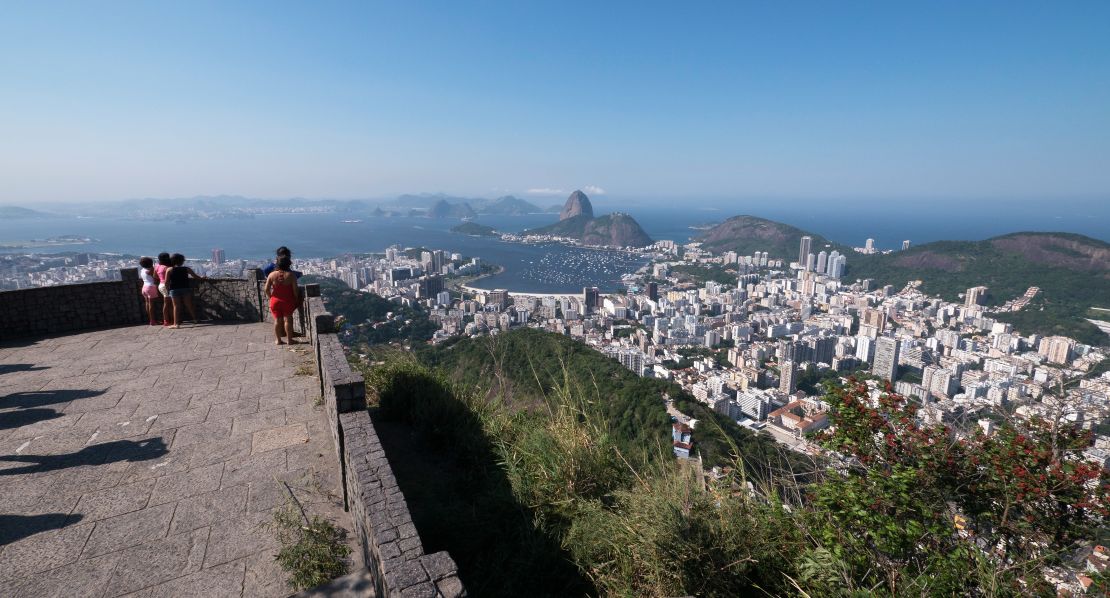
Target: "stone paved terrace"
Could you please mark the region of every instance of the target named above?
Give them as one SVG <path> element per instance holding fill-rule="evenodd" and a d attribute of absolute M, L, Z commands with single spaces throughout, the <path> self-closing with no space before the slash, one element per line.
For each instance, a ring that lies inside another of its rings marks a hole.
<path fill-rule="evenodd" d="M 285 596 L 291 593 L 274 561 L 275 543 L 269 530 L 259 527 L 284 500 L 284 480 L 309 510 L 349 529 L 349 519 L 343 511 L 338 467 L 323 409 L 317 405 L 320 384 L 310 368 L 311 349 L 274 346 L 269 323 L 199 325 L 173 330 L 138 325 L 34 340 L 0 342 L 0 596 Z"/>

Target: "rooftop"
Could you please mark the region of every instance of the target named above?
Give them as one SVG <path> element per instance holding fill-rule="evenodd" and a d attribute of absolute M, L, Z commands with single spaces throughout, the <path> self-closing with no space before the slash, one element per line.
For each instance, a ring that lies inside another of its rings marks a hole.
<path fill-rule="evenodd" d="M 274 346 L 270 323 L 224 323 L 165 330 L 160 327 L 132 326 L 20 341 L 0 342 L 0 554 L 0 587 L 13 596 L 70 595 L 113 596 L 142 591 L 141 595 L 244 596 L 284 596 L 290 593 L 274 561 L 275 545 L 271 532 L 261 526 L 284 501 L 287 487 L 314 512 L 329 516 L 338 526 L 351 526 L 343 508 L 340 472 L 330 435 L 309 347 Z"/>

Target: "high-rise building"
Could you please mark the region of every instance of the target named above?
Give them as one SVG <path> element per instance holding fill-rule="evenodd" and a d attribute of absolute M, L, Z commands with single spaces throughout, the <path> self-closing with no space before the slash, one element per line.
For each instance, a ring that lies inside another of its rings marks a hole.
<path fill-rule="evenodd" d="M 1074 345 L 1074 341 L 1069 338 L 1061 336 L 1053 336 L 1042 338 L 1038 346 L 1038 352 L 1052 363 L 1059 364 L 1068 364 L 1072 359 L 1072 353 Z"/>
<path fill-rule="evenodd" d="M 911 241 L 909 240 L 904 240 L 902 243 L 902 250 L 906 250 L 910 249 L 911 245 Z"/>
<path fill-rule="evenodd" d="M 875 252 L 874 243 L 874 238 L 867 238 L 865 244 L 865 253 L 871 254 Z"/>
<path fill-rule="evenodd" d="M 817 254 L 815 271 L 819 273 L 825 272 L 827 268 L 827 264 L 828 254 L 822 250 Z"/>
<path fill-rule="evenodd" d="M 510 296 L 508 290 L 498 289 L 499 290 L 490 291 L 485 294 L 485 303 L 487 306 L 491 305 L 495 305 L 502 309 L 507 306 L 510 300 Z"/>
<path fill-rule="evenodd" d="M 978 286 L 967 289 L 965 296 L 965 306 L 969 307 L 977 305 L 984 305 L 986 300 L 986 296 L 989 289 L 985 286 Z"/>
<path fill-rule="evenodd" d="M 888 316 L 886 312 L 879 309 L 867 308 L 862 311 L 860 322 L 863 325 L 874 327 L 878 332 L 882 332 L 885 328 Z"/>
<path fill-rule="evenodd" d="M 442 276 L 437 275 L 432 275 L 419 278 L 418 298 L 435 298 L 444 288 Z"/>
<path fill-rule="evenodd" d="M 816 256 L 810 252 L 807 257 L 803 265 L 806 272 L 812 272 L 815 270 L 816 260 Z"/>
<path fill-rule="evenodd" d="M 598 287 L 583 287 L 583 304 L 589 314 L 591 312 L 595 309 L 600 306 L 600 295 Z"/>
<path fill-rule="evenodd" d="M 645 288 L 646 293 L 649 299 L 653 300 L 657 300 L 659 296 L 658 293 L 658 284 L 653 281 L 646 283 Z"/>
<path fill-rule="evenodd" d="M 793 394 L 797 389 L 797 383 L 798 371 L 795 361 L 782 361 L 780 367 L 780 391 L 786 394 Z"/>
<path fill-rule="evenodd" d="M 446 291 L 442 291 L 436 294 L 436 301 L 437 305 L 444 306 L 449 306 L 451 303 L 451 297 L 450 292 Z"/>
<path fill-rule="evenodd" d="M 826 337 L 811 337 L 808 339 L 809 357 L 813 362 L 818 363 L 831 364 L 836 350 L 836 337 L 828 336 Z"/>
<path fill-rule="evenodd" d="M 895 338 L 889 337 L 880 337 L 875 344 L 874 362 L 872 368 L 872 373 L 888 381 L 894 381 L 897 374 L 899 351 L 899 343 Z"/>
<path fill-rule="evenodd" d="M 811 252 L 812 238 L 809 236 L 801 236 L 798 263 L 800 267 L 804 268 L 806 265 L 808 257 Z"/>
<path fill-rule="evenodd" d="M 834 251 L 829 255 L 826 271 L 827 276 L 835 278 L 840 278 L 843 274 L 846 261 L 846 257 L 839 254 L 839 252 Z"/>
<path fill-rule="evenodd" d="M 217 267 L 225 262 L 225 251 L 220 248 L 213 248 L 211 254 L 212 252 L 212 261 Z"/>
<path fill-rule="evenodd" d="M 856 339 L 856 351 L 855 355 L 858 360 L 869 363 L 872 361 L 874 354 L 874 341 L 869 336 L 858 336 Z"/>

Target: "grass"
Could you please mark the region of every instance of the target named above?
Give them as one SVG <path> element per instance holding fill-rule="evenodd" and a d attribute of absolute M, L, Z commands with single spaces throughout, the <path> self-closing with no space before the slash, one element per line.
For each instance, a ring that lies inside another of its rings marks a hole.
<path fill-rule="evenodd" d="M 790 513 L 748 498 L 742 466 L 706 489 L 672 459 L 642 460 L 624 456 L 596 404 L 564 384 L 551 389 L 545 402 L 523 408 L 504 397 L 466 391 L 407 356 L 399 355 L 364 371 L 371 391 L 372 416 L 427 551 L 448 550 L 456 558 L 464 584 L 473 596 L 584 596 L 588 595 L 667 596 L 686 595 L 723 596 L 750 595 L 762 588 L 774 594 L 788 594 L 783 572 L 793 572 L 791 555 L 799 549 L 799 535 Z"/>
<path fill-rule="evenodd" d="M 311 588 L 328 582 L 347 573 L 349 562 L 350 549 L 345 542 L 345 532 L 320 516 L 313 515 L 310 519 L 290 491 L 285 505 L 275 511 L 273 522 L 268 525 L 282 547 L 274 559 L 288 575 L 287 582 L 290 587 L 298 591 Z"/>
<path fill-rule="evenodd" d="M 314 364 L 310 362 L 305 362 L 307 363 L 302 363 L 297 366 L 294 371 L 294 375 L 299 376 L 314 376 L 316 372 Z"/>

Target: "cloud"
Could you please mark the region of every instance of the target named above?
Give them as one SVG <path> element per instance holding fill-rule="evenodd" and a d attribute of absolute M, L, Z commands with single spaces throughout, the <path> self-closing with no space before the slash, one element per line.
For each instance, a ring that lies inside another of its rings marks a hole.
<path fill-rule="evenodd" d="M 532 195 L 554 196 L 561 195 L 565 194 L 565 191 L 561 189 L 547 188 L 531 188 L 526 191 L 527 194 Z"/>
<path fill-rule="evenodd" d="M 589 195 L 605 195 L 606 191 L 602 188 L 598 186 L 592 185 L 587 185 L 582 188 L 582 190 Z"/>

